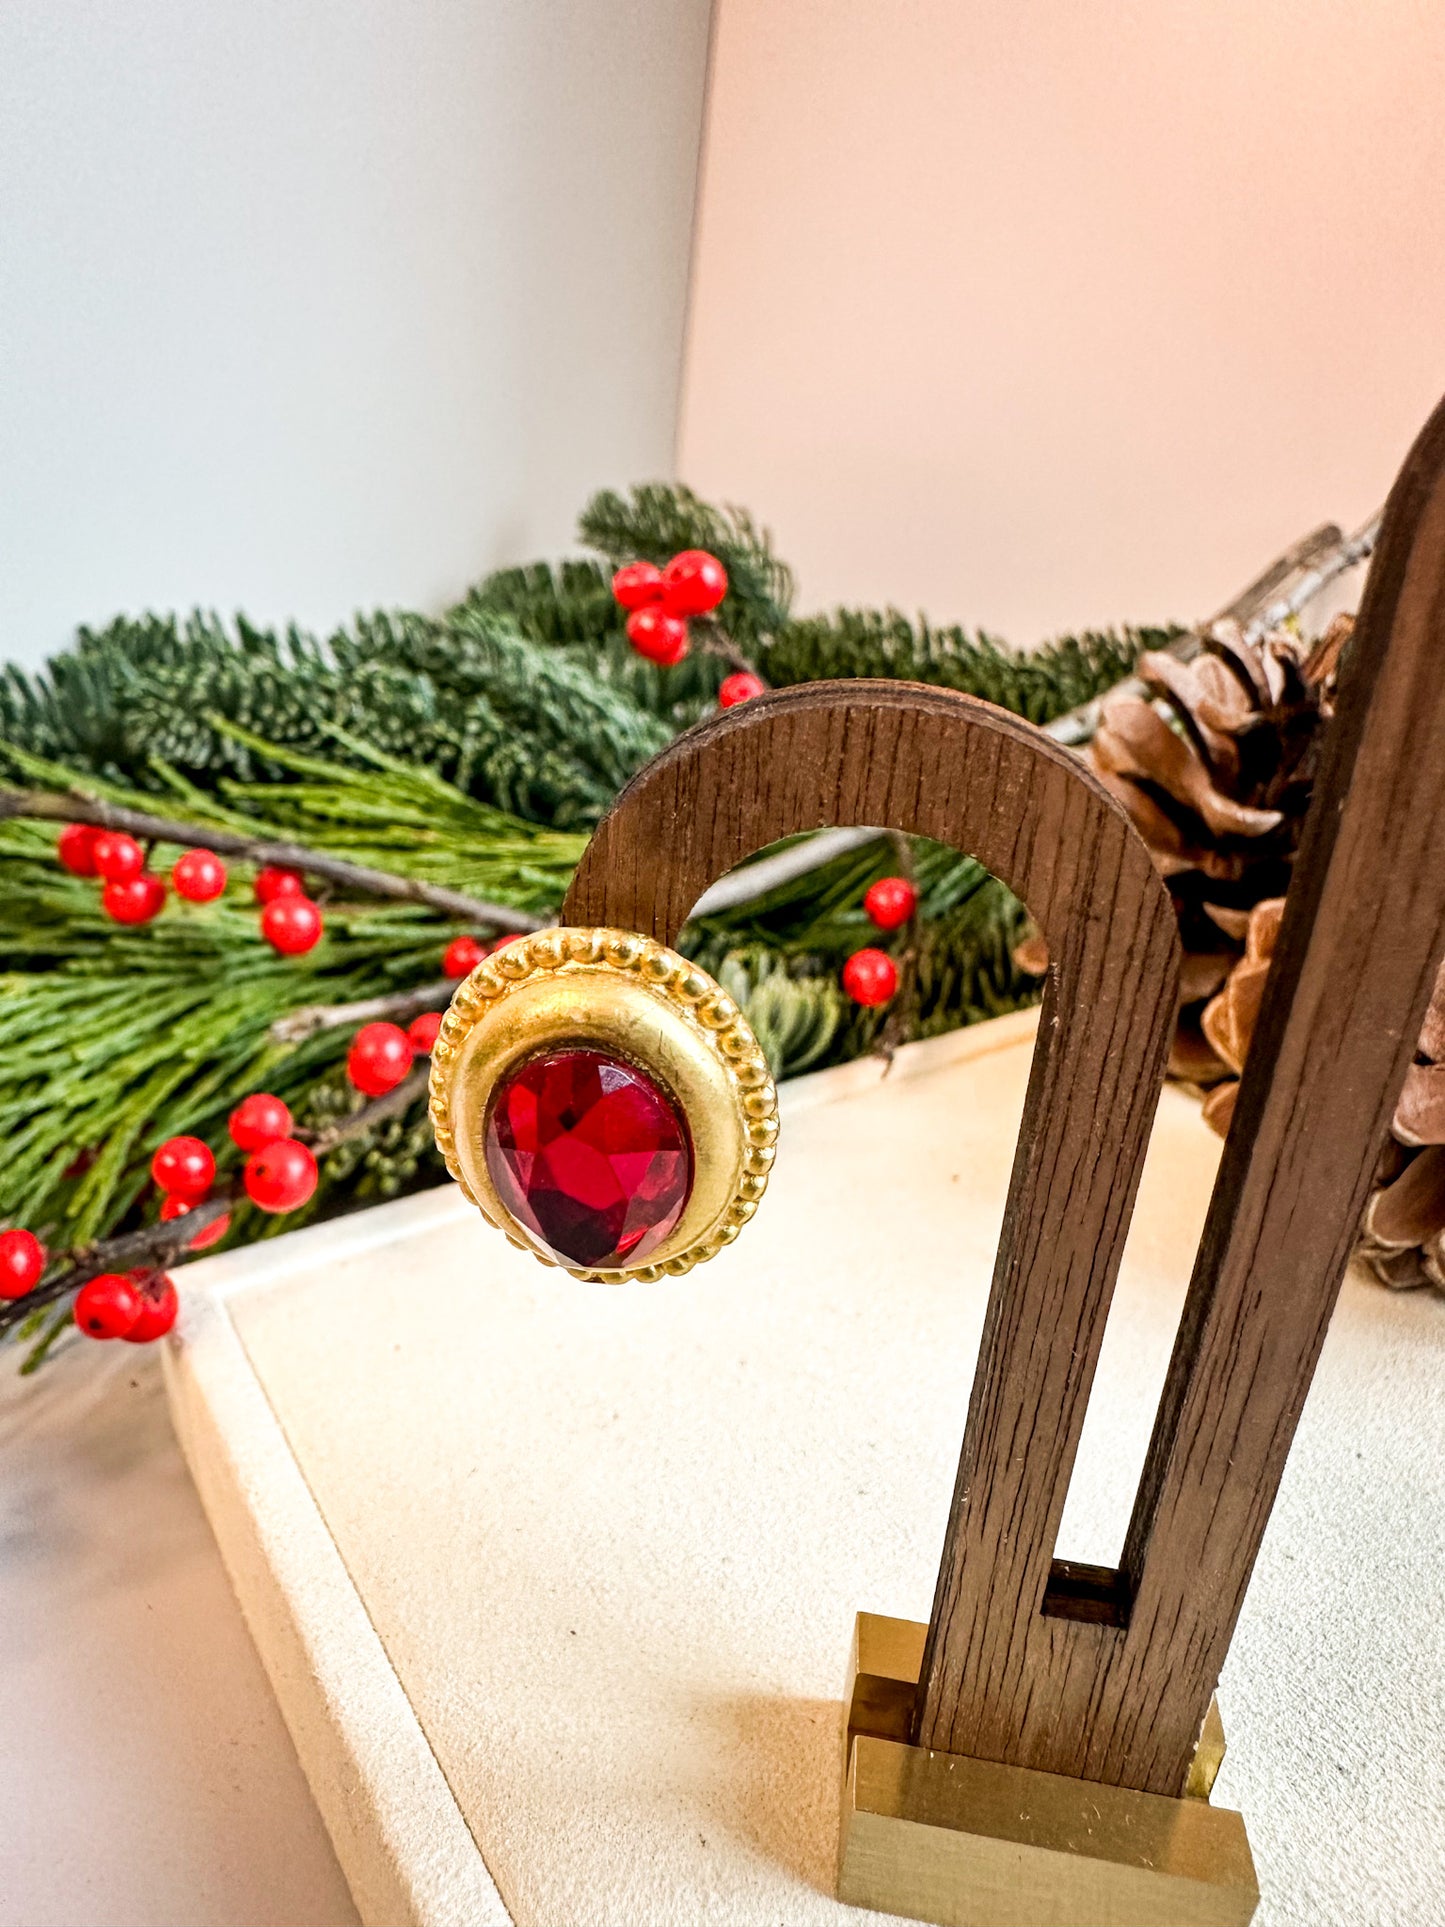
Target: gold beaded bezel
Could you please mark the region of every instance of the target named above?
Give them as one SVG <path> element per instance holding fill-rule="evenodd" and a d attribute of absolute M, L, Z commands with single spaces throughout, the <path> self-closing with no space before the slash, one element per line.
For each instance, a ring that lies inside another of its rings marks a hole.
<path fill-rule="evenodd" d="M 613 1269 L 567 1269 L 577 1278 L 611 1283 L 682 1275 L 732 1242 L 758 1207 L 774 1160 L 778 1128 L 777 1093 L 763 1053 L 738 1006 L 709 975 L 658 941 L 616 929 L 555 928 L 513 941 L 481 962 L 457 987 L 432 1053 L 429 1115 L 450 1174 L 488 1221 L 549 1267 L 557 1261 L 541 1251 L 497 1195 L 485 1163 L 484 1137 L 489 1105 L 506 1074 L 540 1051 L 569 1044 L 606 1049 L 638 1065 L 670 1094 L 685 1119 L 693 1148 L 693 1185 L 678 1224 L 644 1264 Z"/>

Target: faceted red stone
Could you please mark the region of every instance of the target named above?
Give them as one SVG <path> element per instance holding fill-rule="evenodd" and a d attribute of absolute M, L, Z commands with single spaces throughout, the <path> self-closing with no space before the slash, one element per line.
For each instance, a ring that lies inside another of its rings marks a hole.
<path fill-rule="evenodd" d="M 673 1102 L 650 1077 L 633 1065 L 587 1048 L 562 1048 L 528 1059 L 505 1081 L 494 1098 L 485 1132 L 485 1157 L 493 1185 L 512 1216 L 547 1255 L 572 1268 L 610 1268 L 644 1263 L 676 1226 L 692 1188 L 694 1159 L 686 1126 Z"/>

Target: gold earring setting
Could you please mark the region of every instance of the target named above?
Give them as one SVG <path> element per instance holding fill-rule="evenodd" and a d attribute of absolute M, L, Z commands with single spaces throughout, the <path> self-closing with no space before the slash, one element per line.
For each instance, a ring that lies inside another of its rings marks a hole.
<path fill-rule="evenodd" d="M 432 1125 L 449 1170 L 481 1213 L 517 1244 L 578 1277 L 613 1282 L 681 1275 L 737 1237 L 765 1192 L 779 1130 L 776 1091 L 765 1058 L 737 1004 L 704 972 L 659 942 L 622 930 L 561 928 L 513 941 L 486 959 L 457 987 L 433 1052 L 430 1091 Z"/>

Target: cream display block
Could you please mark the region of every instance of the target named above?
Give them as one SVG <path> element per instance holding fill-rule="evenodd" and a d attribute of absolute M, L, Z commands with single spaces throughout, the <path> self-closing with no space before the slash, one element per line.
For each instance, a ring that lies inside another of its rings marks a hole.
<path fill-rule="evenodd" d="M 578 1283 L 509 1247 L 449 1187 L 194 1266 L 166 1367 L 175 1425 L 362 1918 L 378 1927 L 660 1927 L 696 1922 L 798 1927 L 880 1919 L 835 1900 L 844 1677 L 856 1611 L 927 1619 L 1032 1047 L 1032 1014 L 906 1048 L 892 1065 L 855 1064 L 784 1085 L 781 1151 L 767 1202 L 738 1244 L 684 1279 L 616 1288 Z M 1445 1782 L 1439 1758 L 1445 1685 L 1445 1302 L 1347 1280 L 1219 1692 L 1230 1748 L 1213 1798 L 1246 1814 L 1263 1896 L 1257 1920 L 1279 1927 L 1413 1927 L 1445 1918 Z M 1165 1089 L 1057 1553 L 1104 1564 L 1117 1558 L 1219 1153 L 1188 1096 Z"/>

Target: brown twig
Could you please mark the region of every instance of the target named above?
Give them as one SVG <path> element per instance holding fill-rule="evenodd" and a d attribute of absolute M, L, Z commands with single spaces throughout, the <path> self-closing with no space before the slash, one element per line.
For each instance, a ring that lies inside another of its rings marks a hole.
<path fill-rule="evenodd" d="M 754 676 L 766 689 L 770 686 L 756 666 L 735 644 L 715 618 L 693 618 L 692 629 L 705 651 L 726 662 L 733 671 Z"/>
<path fill-rule="evenodd" d="M 918 915 L 916 904 L 914 912 L 902 927 L 902 947 L 897 956 L 899 976 L 898 987 L 873 1046 L 873 1052 L 885 1059 L 884 1076 L 891 1070 L 895 1051 L 913 1035 L 918 1005 Z M 901 832 L 890 830 L 887 835 L 895 850 L 896 874 L 913 883 L 915 879 L 912 841 Z"/>
<path fill-rule="evenodd" d="M 176 1266 L 203 1255 L 188 1250 L 197 1233 L 226 1214 L 245 1197 L 241 1176 L 237 1174 L 219 1183 L 209 1195 L 180 1218 L 154 1223 L 55 1255 L 50 1262 L 49 1275 L 25 1297 L 0 1303 L 0 1338 L 5 1336 L 37 1310 L 66 1297 L 96 1275 L 144 1265 L 159 1269 Z M 318 1158 L 390 1117 L 405 1112 L 426 1090 L 430 1068 L 423 1064 L 392 1091 L 367 1103 L 348 1117 L 318 1133 L 297 1132 Z"/>
<path fill-rule="evenodd" d="M 89 796 L 0 788 L 0 817 L 86 823 L 130 834 L 139 840 L 205 848 L 265 865 L 294 869 L 381 898 L 422 904 L 452 916 L 509 932 L 528 933 L 543 927 L 543 920 L 532 914 L 429 883 L 364 866 L 292 842 L 267 839 L 209 825 L 162 818 Z"/>
<path fill-rule="evenodd" d="M 297 1043 L 325 1029 L 360 1025 L 371 1021 L 388 1019 L 402 1023 L 423 1012 L 444 1008 L 455 991 L 458 979 L 445 978 L 410 990 L 389 993 L 348 1003 L 306 1005 L 286 1014 L 270 1025 L 269 1036 L 272 1041 L 284 1044 Z"/>

